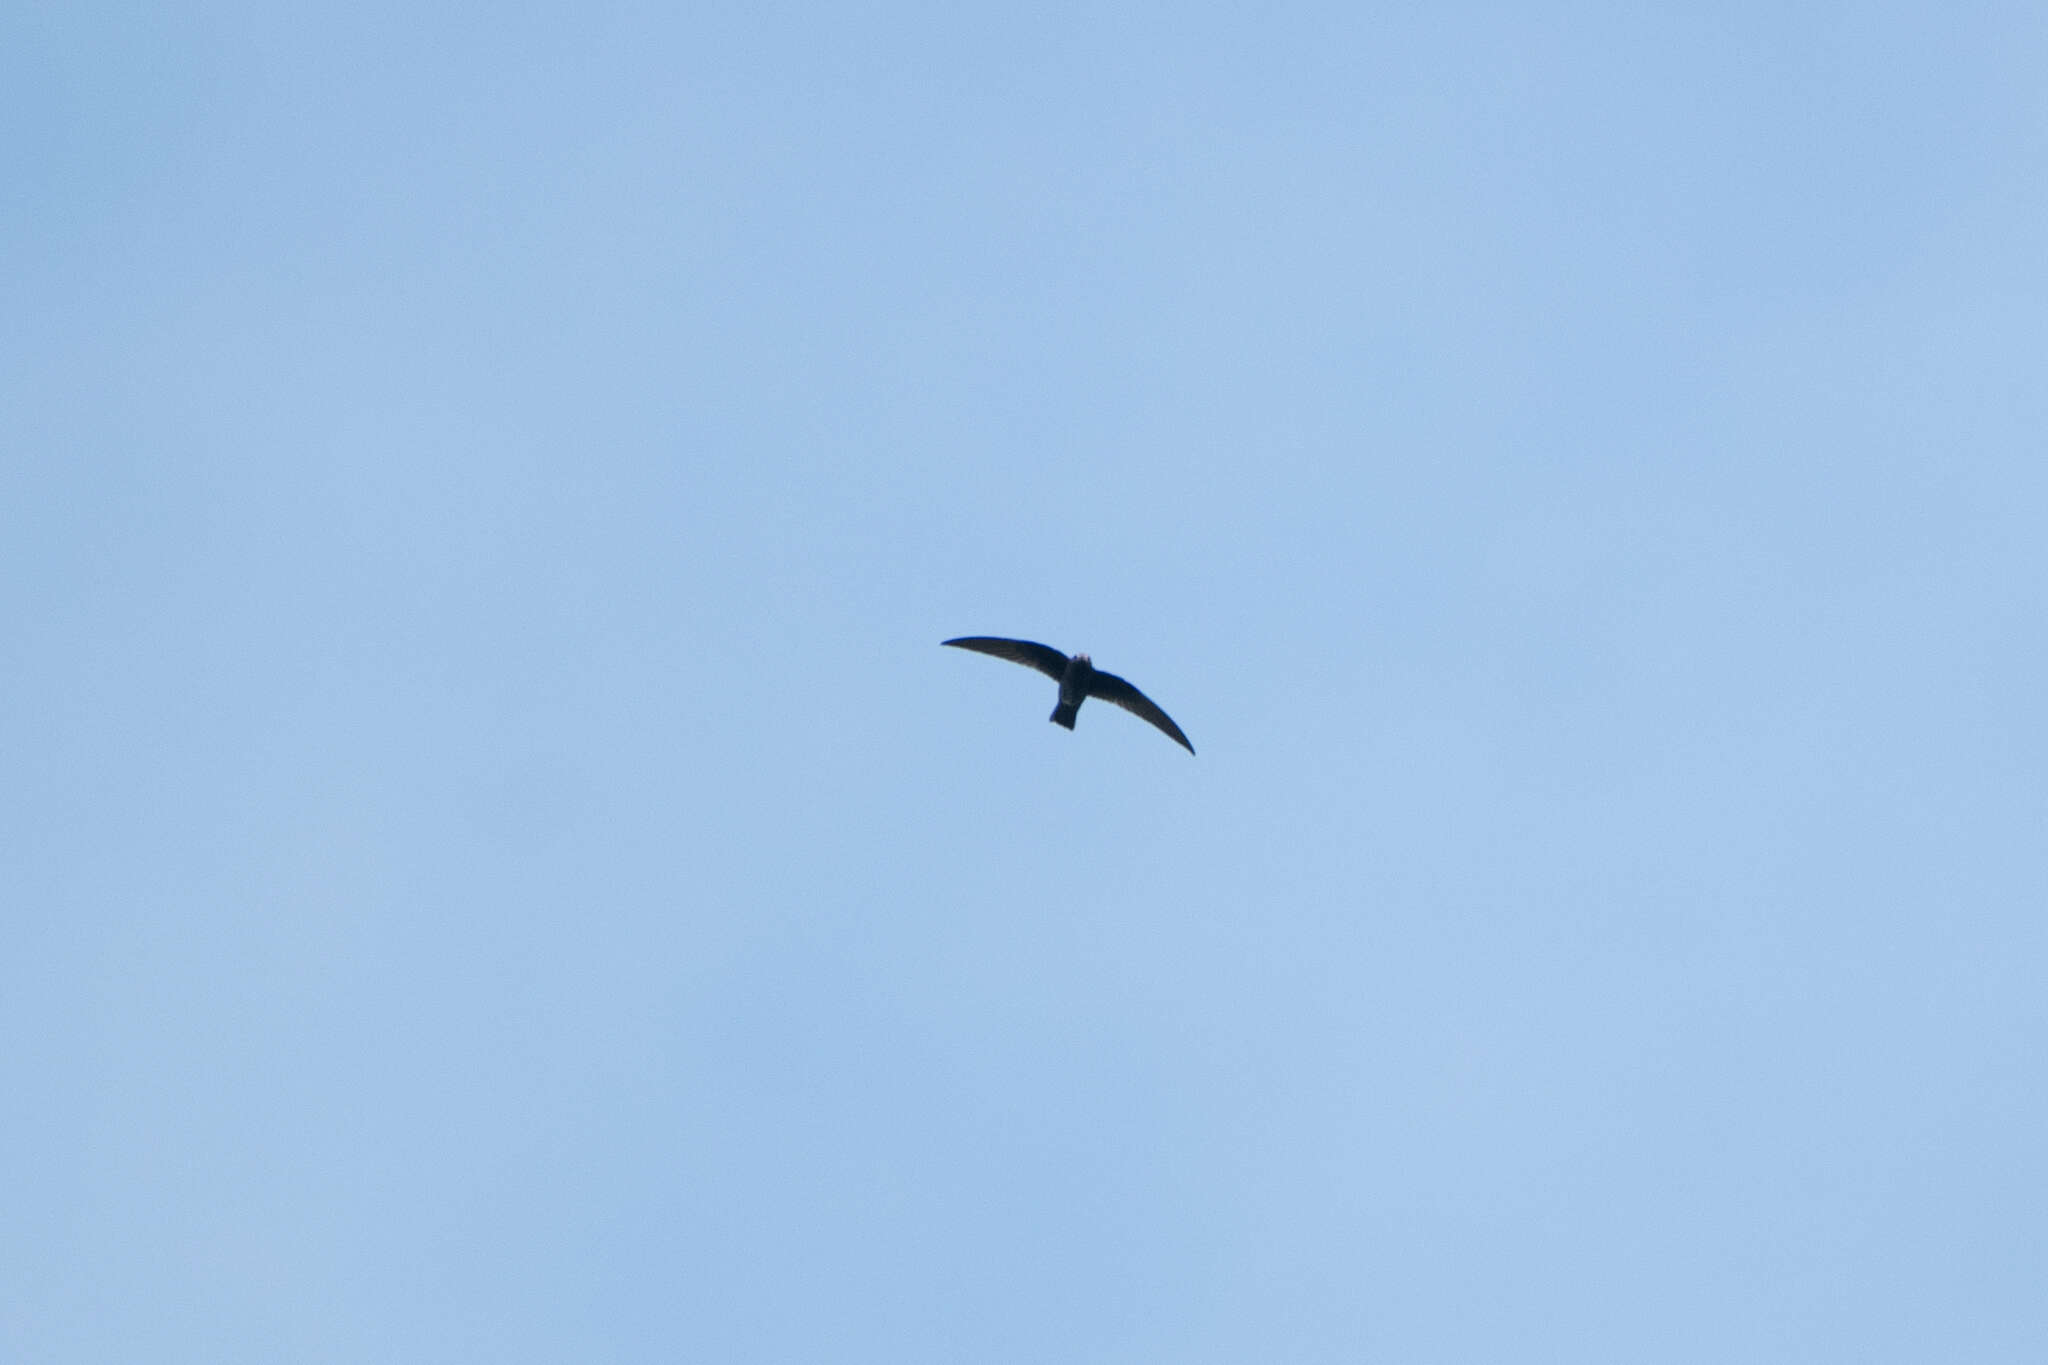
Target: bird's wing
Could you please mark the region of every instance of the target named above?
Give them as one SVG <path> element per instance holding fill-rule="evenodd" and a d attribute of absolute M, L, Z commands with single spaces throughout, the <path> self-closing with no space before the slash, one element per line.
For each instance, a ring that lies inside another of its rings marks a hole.
<path fill-rule="evenodd" d="M 1089 694 L 1128 710 L 1158 728 L 1193 754 L 1194 748 L 1181 730 L 1165 712 L 1134 686 L 1119 676 L 1097 670 L 1090 681 Z"/>
<path fill-rule="evenodd" d="M 959 637 L 942 642 L 942 644 L 988 654 L 1033 668 L 1057 680 L 1063 679 L 1069 662 L 1067 656 L 1054 648 L 1035 642 L 997 637 Z"/>

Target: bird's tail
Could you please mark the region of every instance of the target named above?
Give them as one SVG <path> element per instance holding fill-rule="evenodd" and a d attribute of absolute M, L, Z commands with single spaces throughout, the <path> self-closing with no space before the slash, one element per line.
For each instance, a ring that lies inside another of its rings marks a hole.
<path fill-rule="evenodd" d="M 1074 730 L 1079 701 L 1069 702 L 1062 700 L 1050 716 L 1050 721 L 1070 730 Z"/>

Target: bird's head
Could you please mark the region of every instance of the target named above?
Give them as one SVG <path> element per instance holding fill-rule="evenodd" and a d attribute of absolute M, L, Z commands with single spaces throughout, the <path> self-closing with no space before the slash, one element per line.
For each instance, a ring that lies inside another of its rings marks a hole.
<path fill-rule="evenodd" d="M 1085 665 L 1091 665 L 1092 661 L 1088 653 L 1082 652 L 1074 656 L 1077 661 Z"/>

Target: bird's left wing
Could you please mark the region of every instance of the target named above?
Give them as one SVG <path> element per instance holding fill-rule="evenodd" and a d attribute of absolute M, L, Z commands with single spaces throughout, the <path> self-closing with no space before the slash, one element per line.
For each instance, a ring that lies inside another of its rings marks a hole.
<path fill-rule="evenodd" d="M 1090 695 L 1112 703 L 1136 715 L 1158 728 L 1193 754 L 1193 747 L 1176 723 L 1159 707 L 1134 686 L 1120 676 L 1097 670 L 1090 681 Z"/>
<path fill-rule="evenodd" d="M 943 645 L 985 653 L 1033 668 L 1057 681 L 1063 678 L 1068 664 L 1067 656 L 1054 648 L 1035 642 L 997 637 L 959 637 L 943 641 Z"/>

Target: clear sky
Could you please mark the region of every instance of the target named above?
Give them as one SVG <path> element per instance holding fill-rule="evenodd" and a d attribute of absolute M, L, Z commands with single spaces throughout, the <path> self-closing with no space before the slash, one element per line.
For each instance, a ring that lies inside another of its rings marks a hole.
<path fill-rule="evenodd" d="M 2048 11 L 2036 4 L 1614 6 L 174 5 L 17 5 L 0 18 L 0 1353 L 21 1362 L 2026 1362 L 2048 1345 Z M 938 641 L 985 632 L 1090 651 L 1173 713 L 1200 757 L 1101 702 L 1058 730 L 1049 680 Z"/>

